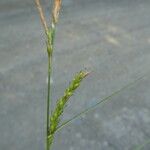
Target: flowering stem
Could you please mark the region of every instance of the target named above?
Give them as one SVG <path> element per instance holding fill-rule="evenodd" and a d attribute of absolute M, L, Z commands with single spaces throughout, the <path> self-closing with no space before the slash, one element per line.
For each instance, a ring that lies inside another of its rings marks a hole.
<path fill-rule="evenodd" d="M 46 130 L 47 128 L 46 132 L 47 137 L 46 137 L 46 146 L 47 144 L 46 148 L 47 146 L 47 150 L 49 150 L 49 142 L 48 138 L 47 138 L 48 137 L 49 133 L 49 116 L 50 112 L 51 100 L 50 90 L 51 88 L 50 84 L 51 74 L 51 58 L 48 54 L 48 86 L 47 91 L 48 89 L 47 94 L 47 125 Z"/>
<path fill-rule="evenodd" d="M 61 0 L 54 0 L 54 3 L 52 13 L 52 22 L 50 28 L 47 24 L 46 18 L 41 5 L 40 0 L 35 0 L 35 3 L 37 7 L 41 21 L 42 24 L 46 35 L 47 55 L 48 53 L 48 77 L 47 94 L 47 102 L 46 119 L 47 117 L 46 124 L 46 150 L 50 150 L 51 148 L 51 144 L 49 139 L 50 131 L 50 118 L 48 118 L 52 115 L 50 114 L 51 108 L 51 82 L 50 84 L 52 69 L 52 57 L 54 41 L 55 35 L 56 23 L 58 22 L 59 14 L 61 6 Z"/>

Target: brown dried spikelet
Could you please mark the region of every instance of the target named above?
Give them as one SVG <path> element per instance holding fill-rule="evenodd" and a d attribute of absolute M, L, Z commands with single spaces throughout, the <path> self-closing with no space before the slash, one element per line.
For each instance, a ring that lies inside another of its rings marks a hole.
<path fill-rule="evenodd" d="M 53 12 L 52 12 L 54 24 L 56 24 L 58 22 L 59 14 L 61 6 L 61 0 L 55 0 L 53 8 Z"/>

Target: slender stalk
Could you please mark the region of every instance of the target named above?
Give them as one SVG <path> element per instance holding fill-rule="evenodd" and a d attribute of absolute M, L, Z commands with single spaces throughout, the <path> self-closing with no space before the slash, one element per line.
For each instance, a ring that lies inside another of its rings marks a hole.
<path fill-rule="evenodd" d="M 49 137 L 48 139 L 50 132 L 50 111 L 52 111 L 51 106 L 51 85 L 50 80 L 51 82 L 52 66 L 52 62 L 53 46 L 54 42 L 55 30 L 55 25 L 54 27 L 53 22 L 51 26 L 51 27 L 47 33 L 47 46 L 48 62 L 48 79 L 47 94 L 47 123 L 46 138 L 47 138 L 46 141 L 46 150 L 50 150 L 51 148 L 51 146 L 49 142 Z"/>
<path fill-rule="evenodd" d="M 35 0 L 35 3 L 37 7 L 41 21 L 42 24 L 46 35 L 47 41 L 47 45 L 48 61 L 48 83 L 47 87 L 48 85 L 47 90 L 47 103 L 46 118 L 47 118 L 46 123 L 46 150 L 49 150 L 49 142 L 48 138 L 49 132 L 49 125 L 50 127 L 49 118 L 50 113 L 51 97 L 50 91 L 51 87 L 50 89 L 51 84 L 50 86 L 51 72 L 51 64 L 52 56 L 51 52 L 52 54 L 51 44 L 49 31 L 45 16 L 41 5 L 40 0 Z"/>
<path fill-rule="evenodd" d="M 50 111 L 52 111 L 51 106 L 51 84 L 50 84 L 52 69 L 52 58 L 53 50 L 54 42 L 55 32 L 56 28 L 55 30 L 55 25 L 53 25 L 53 22 L 52 22 L 50 31 L 47 37 L 48 43 L 47 42 L 48 46 L 47 44 L 48 59 L 48 87 L 47 102 L 47 150 L 50 150 L 51 149 L 51 145 L 48 136 L 49 138 L 50 130 L 50 118 L 51 114 Z"/>
<path fill-rule="evenodd" d="M 46 18 L 41 5 L 40 0 L 35 0 L 35 3 L 38 10 L 41 21 L 42 24 L 46 35 L 47 55 L 48 53 L 48 77 L 47 94 L 47 104 L 46 119 L 47 117 L 46 124 L 46 150 L 50 150 L 51 148 L 51 144 L 49 142 L 49 137 L 48 139 L 50 132 L 50 119 L 51 113 L 50 115 L 51 107 L 51 84 L 50 84 L 52 69 L 52 57 L 54 41 L 55 36 L 56 24 L 58 22 L 59 14 L 61 6 L 61 0 L 54 0 L 53 8 L 52 13 L 52 20 L 50 28 L 47 24 Z"/>
<path fill-rule="evenodd" d="M 55 24 L 53 18 L 52 20 L 51 27 L 49 31 L 48 31 L 46 35 L 47 35 L 47 46 L 48 62 L 48 84 L 47 91 L 48 89 L 47 94 L 47 150 L 51 149 L 50 148 L 49 140 L 48 137 L 50 132 L 49 130 L 50 124 L 50 120 L 49 116 L 50 118 L 51 103 L 51 86 L 50 82 L 51 78 L 52 66 L 52 58 L 53 48 L 55 33 Z"/>
<path fill-rule="evenodd" d="M 50 93 L 51 87 L 50 83 L 51 75 L 51 58 L 48 54 L 48 78 L 47 93 L 47 115 L 46 113 L 47 117 L 47 125 L 46 130 L 47 128 L 46 133 L 46 146 L 47 150 L 49 150 L 49 141 L 47 137 L 48 137 L 49 133 L 49 123 L 50 125 L 49 120 L 50 111 L 51 103 L 51 91 Z"/>
<path fill-rule="evenodd" d="M 48 84 L 47 91 L 48 89 L 47 94 L 47 129 L 46 134 L 47 132 L 46 137 L 47 135 L 46 139 L 47 138 L 46 142 L 47 148 L 46 150 L 50 150 L 51 148 L 51 144 L 49 142 L 49 137 L 48 139 L 50 132 L 50 111 L 52 111 L 51 106 L 51 83 L 50 83 L 52 71 L 52 56 L 53 52 L 54 40 L 56 27 L 55 29 L 55 22 L 54 24 L 53 19 L 51 25 L 51 26 L 46 35 L 48 36 L 46 36 L 47 38 L 47 46 L 48 62 Z"/>

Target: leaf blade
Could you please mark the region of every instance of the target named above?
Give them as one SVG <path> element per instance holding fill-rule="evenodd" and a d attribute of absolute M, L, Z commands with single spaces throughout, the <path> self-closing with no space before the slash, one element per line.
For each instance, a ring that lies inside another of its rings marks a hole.
<path fill-rule="evenodd" d="M 147 140 L 142 144 L 137 146 L 134 150 L 142 150 L 146 145 L 150 143 L 150 139 L 148 140 Z"/>
<path fill-rule="evenodd" d="M 138 82 L 139 81 L 141 80 L 146 76 L 144 75 L 138 78 L 132 82 L 131 82 L 120 89 L 114 92 L 110 95 L 104 98 L 100 101 L 94 105 L 88 108 L 87 108 L 70 119 L 66 121 L 59 126 L 56 131 L 57 132 L 66 126 L 67 126 L 73 121 L 81 117 L 82 115 L 87 113 L 93 110 L 101 104 L 108 101 L 109 99 L 118 94 L 126 89 L 127 89 Z"/>

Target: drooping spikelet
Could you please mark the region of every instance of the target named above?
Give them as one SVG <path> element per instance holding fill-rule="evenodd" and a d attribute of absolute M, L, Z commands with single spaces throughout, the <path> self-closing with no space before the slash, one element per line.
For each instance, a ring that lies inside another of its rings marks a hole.
<path fill-rule="evenodd" d="M 79 87 L 82 80 L 90 73 L 82 71 L 81 71 L 76 75 L 75 75 L 74 79 L 72 81 L 69 86 L 65 91 L 63 96 L 59 99 L 58 99 L 56 107 L 52 114 L 50 118 L 50 125 L 49 134 L 50 132 L 49 136 L 49 140 L 50 144 L 52 143 L 54 136 L 55 131 L 56 131 L 60 121 L 60 118 L 63 113 L 63 111 L 65 107 L 65 105 L 69 99 L 73 94 L 78 87 Z"/>

